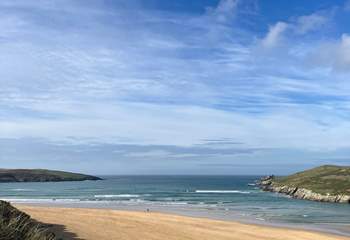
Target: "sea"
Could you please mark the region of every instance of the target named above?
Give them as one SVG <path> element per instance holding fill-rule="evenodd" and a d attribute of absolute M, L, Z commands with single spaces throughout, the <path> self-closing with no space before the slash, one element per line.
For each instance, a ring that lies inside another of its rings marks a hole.
<path fill-rule="evenodd" d="M 284 195 L 261 191 L 254 183 L 262 176 L 100 176 L 105 180 L 99 181 L 65 182 L 23 183 L 0 183 L 0 199 L 9 201 L 15 204 L 22 203 L 31 205 L 90 208 L 103 208 L 124 210 L 153 211 L 177 214 L 196 217 L 201 217 L 224 220 L 230 220 L 256 224 L 301 228 L 327 232 L 341 235 L 350 236 L 350 204 L 323 203 L 294 199 Z"/>

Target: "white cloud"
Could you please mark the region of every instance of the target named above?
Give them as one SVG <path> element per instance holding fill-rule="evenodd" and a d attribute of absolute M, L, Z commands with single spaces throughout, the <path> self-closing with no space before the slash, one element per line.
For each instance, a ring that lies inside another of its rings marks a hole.
<path fill-rule="evenodd" d="M 318 13 L 314 13 L 310 15 L 302 16 L 298 17 L 294 26 L 295 27 L 293 27 L 296 34 L 305 34 L 320 28 L 326 24 L 329 20 L 328 17 L 322 15 Z"/>
<path fill-rule="evenodd" d="M 346 34 L 341 35 L 341 39 L 339 44 L 336 48 L 336 49 L 335 68 L 336 68 L 344 70 L 350 70 L 350 35 Z"/>
<path fill-rule="evenodd" d="M 210 10 L 209 13 L 213 15 L 216 19 L 217 21 L 221 22 L 225 22 L 229 20 L 233 17 L 235 16 L 236 10 L 238 6 L 239 2 L 239 0 L 220 0 L 216 8 L 212 9 L 208 9 Z"/>
<path fill-rule="evenodd" d="M 241 1 L 225 0 L 202 16 L 190 16 L 181 14 L 143 10 L 132 12 L 139 17 L 132 17 L 118 8 L 104 15 L 104 9 L 96 9 L 101 15 L 95 19 L 93 14 L 79 14 L 79 8 L 75 8 L 76 14 L 62 16 L 54 11 L 56 6 L 46 6 L 50 11 L 50 22 L 36 10 L 32 20 L 30 10 L 22 20 L 20 11 L 15 15 L 7 12 L 5 24 L 8 30 L 0 47 L 1 56 L 0 77 L 0 136 L 9 138 L 34 137 L 55 140 L 65 140 L 75 138 L 87 142 L 149 144 L 158 144 L 188 147 L 200 143 L 204 139 L 232 138 L 248 147 L 265 148 L 332 149 L 348 146 L 349 125 L 343 115 L 350 109 L 349 101 L 343 99 L 336 103 L 333 98 L 347 96 L 350 88 L 348 80 L 344 81 L 336 74 L 328 76 L 327 67 L 346 68 L 349 64 L 349 36 L 344 34 L 340 41 L 328 45 L 319 51 L 324 54 L 325 64 L 319 64 L 320 70 L 303 66 L 306 50 L 314 49 L 317 45 L 312 41 L 296 41 L 268 55 L 257 53 L 252 45 L 254 33 L 232 27 L 226 23 L 234 17 Z M 308 33 L 319 27 L 324 19 L 311 15 L 302 17 L 294 21 L 279 22 L 272 26 L 261 43 L 265 48 L 272 48 L 282 43 L 284 38 Z M 150 157 L 167 153 L 156 151 L 144 153 Z M 22 39 L 10 33 L 25 31 Z M 72 24 L 61 23 L 62 19 L 69 20 Z M 87 24 L 91 27 L 80 28 L 80 24 Z M 39 7 L 28 4 L 26 8 Z M 223 151 L 230 146 L 221 146 Z M 294 51 L 302 54 L 288 54 Z"/>
<path fill-rule="evenodd" d="M 165 158 L 169 157 L 172 153 L 171 152 L 159 149 L 160 150 L 151 150 L 147 151 L 133 152 L 126 153 L 124 156 L 130 157 L 143 158 L 152 158 L 156 157 Z"/>
<path fill-rule="evenodd" d="M 262 40 L 262 45 L 267 48 L 271 48 L 274 47 L 279 44 L 282 37 L 282 35 L 286 30 L 288 26 L 288 24 L 284 22 L 278 22 L 274 25 L 269 27 L 269 30 L 266 36 Z"/>
<path fill-rule="evenodd" d="M 342 34 L 342 36 L 336 41 L 328 42 L 324 42 L 316 46 L 311 52 L 307 61 L 315 67 L 322 68 L 327 68 L 332 71 L 332 75 L 337 72 L 344 73 L 350 71 L 350 35 L 346 34 Z"/>
<path fill-rule="evenodd" d="M 269 27 L 269 30 L 265 37 L 262 40 L 262 45 L 267 48 L 271 48 L 277 46 L 280 42 L 282 38 L 284 33 L 288 30 L 289 33 L 297 35 L 304 35 L 321 28 L 329 21 L 329 17 L 328 17 L 323 14 L 317 12 L 310 15 L 300 16 L 295 19 L 297 20 L 285 22 L 280 21 L 273 25 Z"/>
<path fill-rule="evenodd" d="M 82 140 L 106 143 L 127 143 L 153 145 L 162 145 L 166 144 L 178 146 L 190 146 L 201 143 L 203 139 L 233 138 L 242 143 L 247 147 L 264 148 L 328 149 L 350 146 L 347 140 L 350 133 L 350 126 L 347 121 L 334 115 L 333 109 L 322 108 L 314 106 L 307 106 L 303 109 L 299 107 L 290 107 L 284 111 L 278 110 L 253 117 L 247 113 L 229 112 L 201 107 L 146 104 L 133 104 L 122 102 L 113 104 L 102 103 L 68 104 L 56 105 L 55 112 L 61 118 L 49 119 L 41 119 L 26 117 L 19 120 L 9 119 L 0 121 L 0 131 L 4 138 L 15 138 L 32 137 L 50 139 L 54 141 L 68 139 L 72 136 Z M 328 118 L 321 118 L 314 114 L 317 110 L 329 113 Z M 50 103 L 46 108 L 50 108 Z"/>
<path fill-rule="evenodd" d="M 220 1 L 216 9 L 215 8 L 216 12 L 221 13 L 231 13 L 235 10 L 237 6 L 239 1 L 237 0 L 220 0 Z"/>

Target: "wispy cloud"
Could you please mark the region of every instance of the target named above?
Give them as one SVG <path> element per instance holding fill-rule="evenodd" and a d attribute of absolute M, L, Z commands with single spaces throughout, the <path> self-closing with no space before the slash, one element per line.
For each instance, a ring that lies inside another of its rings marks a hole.
<path fill-rule="evenodd" d="M 266 35 L 262 40 L 262 45 L 267 48 L 271 48 L 279 45 L 285 36 L 283 36 L 287 33 L 289 33 L 287 37 L 290 37 L 294 35 L 303 35 L 319 30 L 327 25 L 331 20 L 333 14 L 334 16 L 334 9 L 329 9 L 331 10 L 315 12 L 309 15 L 305 15 L 294 17 L 286 22 L 280 21 L 270 26 L 268 31 Z"/>
<path fill-rule="evenodd" d="M 350 59 L 349 55 L 350 51 L 350 36 L 347 34 L 343 34 L 339 39 L 332 41 L 323 43 L 318 46 L 318 48 L 314 49 L 310 55 L 310 61 L 313 61 L 313 63 L 323 67 L 329 68 L 334 74 L 338 72 L 343 73 L 349 72 L 350 68 Z"/>
<path fill-rule="evenodd" d="M 239 1 L 240 0 L 220 0 L 217 6 L 213 8 L 208 8 L 208 13 L 214 17 L 217 21 L 225 23 L 226 22 L 230 20 L 235 16 L 237 7 L 238 7 Z"/>
<path fill-rule="evenodd" d="M 120 156 L 131 159 L 141 158 L 202 159 L 212 161 L 216 157 L 228 162 L 239 153 L 256 154 L 257 149 L 287 149 L 295 151 L 332 151 L 348 147 L 350 99 L 348 95 L 350 88 L 347 73 L 350 65 L 348 32 L 339 27 L 339 31 L 328 31 L 327 24 L 340 25 L 337 20 L 343 12 L 335 6 L 325 9 L 316 8 L 309 12 L 300 12 L 270 21 L 259 2 L 231 0 L 223 0 L 209 6 L 203 5 L 192 10 L 186 1 L 177 4 L 187 7 L 186 11 L 164 6 L 159 2 L 150 7 L 141 1 L 134 0 L 106 3 L 95 1 L 6 1 L 0 2 L 0 43 L 0 131 L 2 137 L 15 139 L 38 138 L 68 144 L 133 144 L 140 149 L 124 148 Z M 282 155 L 263 153 L 259 158 L 264 159 Z M 247 157 L 247 161 L 256 162 L 253 158 Z M 176 151 L 164 146 L 173 146 Z"/>
<path fill-rule="evenodd" d="M 311 15 L 301 16 L 296 19 L 296 22 L 294 27 L 294 31 L 298 34 L 305 34 L 311 32 L 311 31 L 315 31 L 325 26 L 325 24 L 329 22 L 330 19 L 328 18 L 331 16 L 325 16 L 325 14 L 322 15 L 321 13 L 312 13 Z"/>
<path fill-rule="evenodd" d="M 263 40 L 262 41 L 263 46 L 269 48 L 273 47 L 277 45 L 281 39 L 282 34 L 285 32 L 288 26 L 288 24 L 284 22 L 278 22 L 274 25 L 269 27 L 269 30 L 267 34 Z"/>

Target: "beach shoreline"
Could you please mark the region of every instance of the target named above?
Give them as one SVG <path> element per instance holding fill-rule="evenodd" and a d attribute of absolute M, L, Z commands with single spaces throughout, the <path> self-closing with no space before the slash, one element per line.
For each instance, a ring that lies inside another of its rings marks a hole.
<path fill-rule="evenodd" d="M 67 204 L 63 205 L 55 204 L 20 204 L 16 203 L 15 206 L 21 210 L 31 215 L 36 219 L 51 224 L 57 224 L 61 226 L 66 226 L 69 230 L 76 231 L 79 237 L 81 238 L 82 229 L 77 229 L 74 219 L 80 219 L 78 225 L 82 224 L 82 219 L 87 218 L 83 221 L 88 225 L 96 218 L 103 222 L 107 222 L 111 221 L 111 214 L 116 216 L 120 220 L 131 214 L 135 217 L 134 222 L 142 220 L 146 226 L 150 220 L 154 224 L 158 223 L 156 219 L 147 219 L 148 216 L 157 216 L 166 221 L 175 218 L 182 222 L 191 219 L 190 223 L 196 225 L 204 222 L 209 226 L 204 226 L 199 230 L 204 230 L 212 224 L 217 224 L 232 225 L 233 230 L 230 228 L 225 229 L 228 235 L 226 239 L 255 239 L 253 238 L 246 238 L 242 235 L 238 238 L 231 238 L 229 234 L 231 230 L 233 235 L 238 234 L 234 228 L 244 229 L 248 232 L 257 231 L 256 234 L 262 234 L 258 239 L 264 239 L 266 232 L 270 231 L 273 233 L 278 232 L 277 236 L 285 231 L 289 233 L 298 233 L 298 238 L 280 238 L 283 239 L 313 239 L 308 237 L 310 234 L 315 236 L 319 239 L 350 239 L 350 235 L 345 232 L 326 229 L 326 228 L 286 224 L 277 224 L 264 222 L 252 221 L 243 218 L 229 219 L 222 218 L 208 214 L 200 214 L 197 212 L 189 212 L 185 213 L 174 209 L 166 211 L 153 207 L 149 209 L 145 206 L 132 207 L 106 208 L 108 207 L 99 208 L 88 206 L 74 206 Z M 134 235 L 132 232 L 125 232 L 125 238 L 120 239 L 137 239 L 139 238 L 128 237 L 128 234 Z M 69 216 L 73 216 L 71 220 L 62 214 L 69 212 Z M 177 228 L 181 226 L 176 224 L 170 227 Z M 96 239 L 86 236 L 82 239 Z M 157 239 L 158 233 L 157 236 L 145 239 Z M 102 235 L 97 239 L 104 239 Z M 150 229 L 144 229 L 145 233 Z M 188 238 L 191 239 L 201 239 L 199 238 Z M 121 222 L 122 226 L 126 222 Z M 277 237 L 276 239 L 281 239 Z"/>
<path fill-rule="evenodd" d="M 269 227 L 285 228 L 309 231 L 314 231 L 327 234 L 331 234 L 341 236 L 350 237 L 350 224 L 331 224 L 293 223 L 271 221 L 267 221 L 259 217 L 255 218 L 246 215 L 242 212 L 236 211 L 231 211 L 203 208 L 193 205 L 171 205 L 173 206 L 159 204 L 149 205 L 148 204 L 136 203 L 131 205 L 127 204 L 108 202 L 100 203 L 102 202 L 69 202 L 53 201 L 51 202 L 27 202 L 25 203 L 13 202 L 13 205 L 24 206 L 56 208 L 89 209 L 96 209 L 143 212 L 147 211 L 147 209 L 153 212 L 176 215 L 187 217 L 201 218 L 224 221 L 237 222 L 244 224 L 250 224 Z"/>
<path fill-rule="evenodd" d="M 350 236 L 350 221 L 348 213 L 350 205 L 323 203 L 292 199 L 287 196 L 274 193 L 264 192 L 254 186 L 247 185 L 257 180 L 257 176 L 190 176 L 186 177 L 172 176 L 168 177 L 156 176 L 114 176 L 101 181 L 46 183 L 11 183 L 2 185 L 2 199 L 15 204 L 21 203 L 27 205 L 51 207 L 86 208 L 96 208 L 135 211 L 144 211 L 148 208 L 152 211 L 193 217 L 197 217 L 228 221 L 237 221 L 243 223 L 282 227 L 309 230 L 341 235 Z"/>

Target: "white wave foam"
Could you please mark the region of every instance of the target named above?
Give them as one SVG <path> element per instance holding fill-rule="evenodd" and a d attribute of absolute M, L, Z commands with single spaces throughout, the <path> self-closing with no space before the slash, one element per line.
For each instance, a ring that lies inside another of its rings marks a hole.
<path fill-rule="evenodd" d="M 194 192 L 199 193 L 236 193 L 245 194 L 249 194 L 251 193 L 247 191 L 231 190 L 197 190 Z"/>
<path fill-rule="evenodd" d="M 100 201 L 89 199 L 60 199 L 50 198 L 44 199 L 46 198 L 38 199 L 33 198 L 31 199 L 27 199 L 7 198 L 1 198 L 1 200 L 7 201 L 13 203 L 17 203 L 44 204 L 50 204 L 54 203 L 63 204 L 90 204 L 88 203 L 95 204 L 107 204 L 110 202 L 108 201 Z"/>
<path fill-rule="evenodd" d="M 186 202 L 164 202 L 164 205 L 188 205 L 188 203 Z"/>
<path fill-rule="evenodd" d="M 34 203 L 45 203 L 57 201 L 68 202 L 77 202 L 81 200 L 79 199 L 63 199 L 41 198 L 24 199 L 16 198 L 2 198 L 0 199 L 6 201 L 10 202 L 19 203 L 23 202 Z"/>
<path fill-rule="evenodd" d="M 108 194 L 104 195 L 94 195 L 95 198 L 135 198 L 140 197 L 140 195 L 134 194 L 117 194 L 115 195 L 111 194 Z"/>
<path fill-rule="evenodd" d="M 34 191 L 34 189 L 27 189 L 18 188 L 14 189 L 11 189 L 11 191 Z"/>

